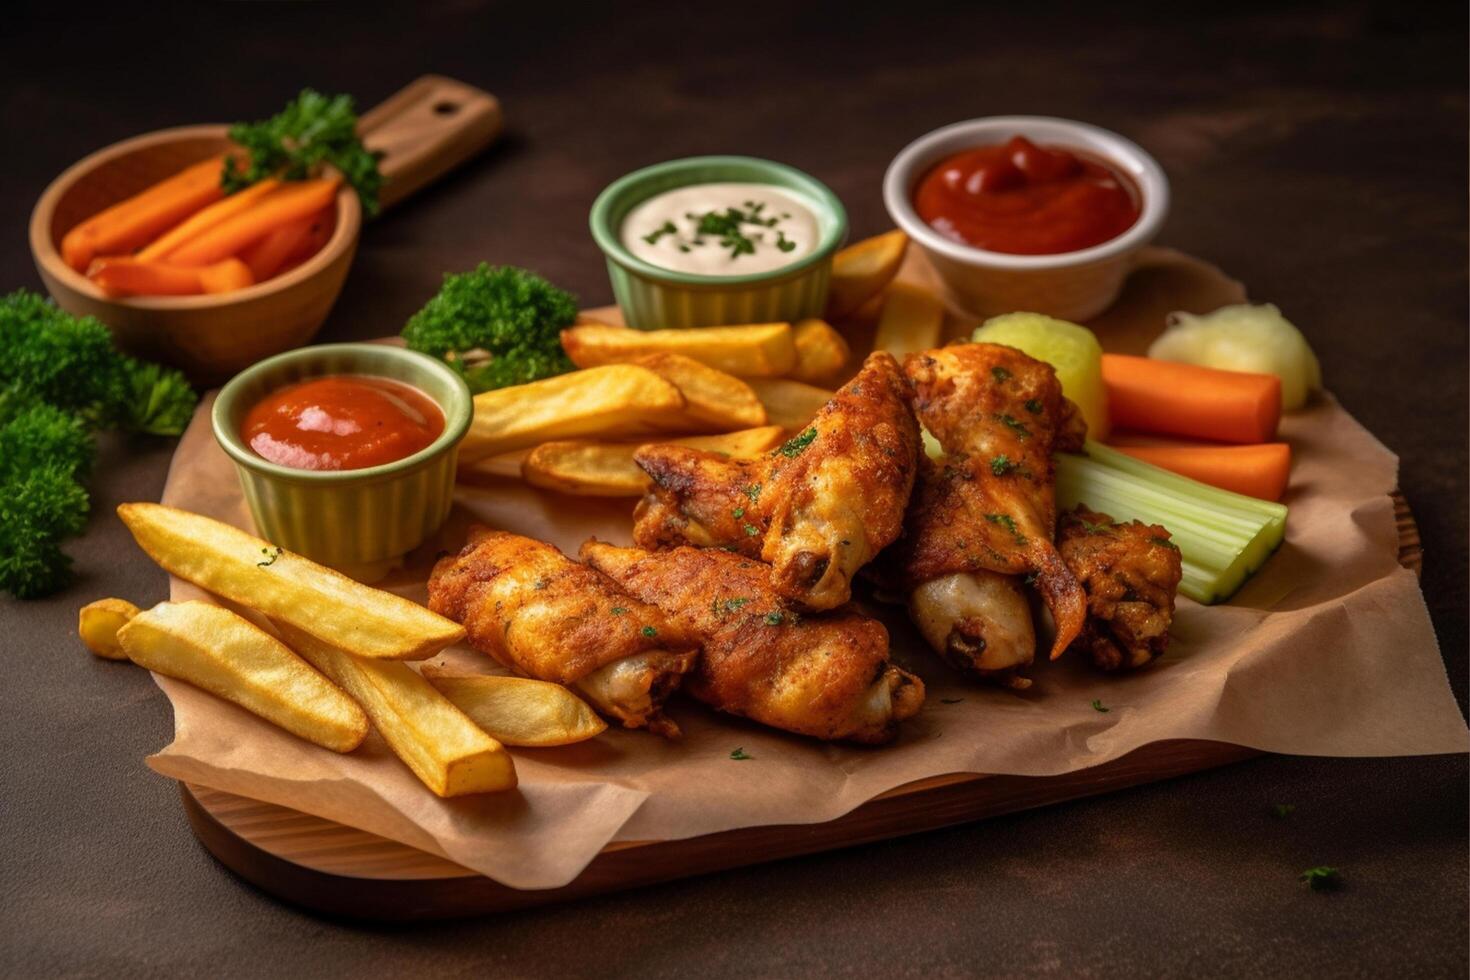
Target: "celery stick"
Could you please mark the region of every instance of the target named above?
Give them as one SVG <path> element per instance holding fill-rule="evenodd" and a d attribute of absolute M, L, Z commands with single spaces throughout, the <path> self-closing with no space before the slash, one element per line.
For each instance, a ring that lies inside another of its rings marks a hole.
<path fill-rule="evenodd" d="M 1120 521 L 1135 520 L 1163 525 L 1181 551 L 1183 571 L 1180 592 L 1207 605 L 1228 600 L 1284 540 L 1287 507 L 1219 489 L 1169 472 L 1089 440 L 1085 455 L 1058 454 L 1057 489 L 1059 506 L 1067 510 L 1080 503 Z"/>

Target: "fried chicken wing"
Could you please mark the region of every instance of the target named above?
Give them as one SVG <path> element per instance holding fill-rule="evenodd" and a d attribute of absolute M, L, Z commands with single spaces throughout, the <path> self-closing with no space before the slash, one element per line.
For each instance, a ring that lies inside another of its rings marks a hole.
<path fill-rule="evenodd" d="M 635 511 L 635 541 L 650 550 L 688 545 L 725 547 L 773 566 L 773 586 L 781 596 L 809 610 L 833 609 L 850 599 L 851 580 L 858 570 L 899 535 L 914 480 L 919 441 L 917 426 L 908 407 L 908 390 L 895 360 L 885 352 L 871 354 L 858 374 L 819 412 L 809 427 L 778 449 L 758 460 L 740 461 L 680 446 L 652 445 L 641 448 L 635 458 L 652 480 L 652 489 Z"/>
<path fill-rule="evenodd" d="M 1140 522 L 1114 523 L 1110 516 L 1079 507 L 1061 517 L 1058 541 L 1060 554 L 1086 591 L 1088 611 L 1085 626 L 1073 645 L 1088 652 L 1095 666 L 1107 672 L 1141 667 L 1162 655 L 1167 645 L 1177 591 L 1182 576 L 1180 552 L 1165 528 Z"/>
<path fill-rule="evenodd" d="M 894 737 L 898 722 L 917 713 L 924 699 L 923 681 L 890 663 L 887 630 L 881 623 L 848 608 L 810 616 L 794 613 L 782 606 L 771 569 L 759 561 L 721 550 L 702 550 L 686 546 L 662 552 L 616 547 L 593 540 L 582 546 L 581 557 L 632 595 L 661 607 L 676 624 L 702 637 L 704 654 L 684 685 L 691 694 L 715 708 L 785 730 L 824 739 L 878 744 Z"/>
<path fill-rule="evenodd" d="M 465 625 L 471 645 L 508 667 L 530 677 L 560 683 L 580 691 L 600 711 L 630 728 L 646 727 L 668 737 L 678 736 L 678 726 L 661 712 L 664 703 L 694 663 L 699 644 L 690 631 L 654 606 L 625 595 L 608 577 L 569 558 L 549 544 L 513 534 L 478 527 L 460 554 L 439 560 L 429 580 L 429 608 Z"/>
<path fill-rule="evenodd" d="M 909 597 L 912 614 L 928 623 L 926 635 L 941 654 L 966 672 L 1025 686 L 1014 678 L 1015 670 L 1032 662 L 1035 636 L 999 624 L 1017 621 L 1023 600 L 1018 583 L 999 584 L 993 576 L 1030 576 L 1057 624 L 1051 656 L 1055 659 L 1080 633 L 1086 612 L 1084 592 L 1053 545 L 1056 517 L 1053 451 L 1080 447 L 1085 427 L 1075 407 L 1064 398 L 1052 367 L 1013 348 L 990 344 L 964 344 L 908 356 L 903 367 L 914 389 L 914 409 L 922 425 L 938 440 L 946 454 L 942 460 L 922 462 L 904 533 L 894 552 Z M 984 574 L 984 578 L 937 588 L 926 585 L 951 576 Z"/>

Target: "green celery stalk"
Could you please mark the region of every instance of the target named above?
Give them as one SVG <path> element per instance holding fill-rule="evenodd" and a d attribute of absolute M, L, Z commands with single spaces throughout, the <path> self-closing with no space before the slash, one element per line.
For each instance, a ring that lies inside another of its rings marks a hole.
<path fill-rule="evenodd" d="M 1212 487 L 1143 462 L 1090 440 L 1083 455 L 1063 454 L 1057 455 L 1057 490 L 1059 506 L 1066 510 L 1081 504 L 1121 521 L 1133 520 L 1164 525 L 1181 552 L 1183 575 L 1179 591 L 1204 605 L 1228 600 L 1284 540 L 1287 507 Z"/>

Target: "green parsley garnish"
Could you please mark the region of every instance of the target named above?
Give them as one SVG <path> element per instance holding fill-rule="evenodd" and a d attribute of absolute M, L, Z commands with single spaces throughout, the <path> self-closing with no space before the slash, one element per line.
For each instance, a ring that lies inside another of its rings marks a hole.
<path fill-rule="evenodd" d="M 1003 413 L 998 413 L 993 417 L 1016 433 L 1017 437 L 1022 440 L 1029 438 L 1031 434 L 1028 428 L 1022 423 L 1009 414 Z"/>
<path fill-rule="evenodd" d="M 642 635 L 646 637 L 653 637 L 657 635 L 657 631 L 655 627 L 647 625 L 644 625 L 641 630 Z"/>
<path fill-rule="evenodd" d="M 1308 869 L 1301 873 L 1300 880 L 1308 884 L 1312 891 L 1325 891 L 1337 889 L 1342 884 L 1338 868 L 1327 866 L 1319 866 Z"/>
<path fill-rule="evenodd" d="M 985 521 L 1005 527 L 1014 537 L 1018 544 L 1025 544 L 1027 540 L 1025 536 L 1020 533 L 1013 518 L 1006 514 L 984 514 Z"/>
<path fill-rule="evenodd" d="M 665 221 L 663 225 L 646 235 L 642 236 L 644 241 L 651 245 L 656 244 L 661 237 L 671 234 L 677 234 L 677 227 L 670 221 Z"/>
<path fill-rule="evenodd" d="M 991 460 L 990 467 L 992 473 L 997 477 L 1003 476 L 1010 470 L 1015 468 L 1015 464 L 1004 454 L 999 454 Z"/>
<path fill-rule="evenodd" d="M 1004 382 L 1012 377 L 1011 371 L 1002 366 L 996 366 L 991 369 L 991 373 L 996 382 Z"/>
<path fill-rule="evenodd" d="M 261 548 L 261 554 L 270 556 L 266 560 L 257 562 L 257 567 L 268 567 L 274 564 L 283 552 L 283 548 L 278 546 L 272 551 L 268 548 Z"/>
<path fill-rule="evenodd" d="M 773 626 L 780 626 L 784 621 L 784 614 L 780 611 L 773 611 L 768 613 L 763 617 L 763 621 L 766 625 Z"/>
<path fill-rule="evenodd" d="M 1040 414 L 1043 409 L 1042 403 L 1037 399 L 1032 398 L 1026 401 L 1024 404 L 1025 409 L 1032 414 Z"/>
<path fill-rule="evenodd" d="M 757 483 L 748 486 L 744 488 L 744 493 L 753 503 L 757 502 L 761 491 L 761 484 Z"/>
<path fill-rule="evenodd" d="M 1097 524 L 1084 520 L 1079 520 L 1079 522 L 1088 535 L 1096 535 L 1105 533 L 1110 530 L 1109 525 Z"/>
<path fill-rule="evenodd" d="M 625 614 L 629 611 L 624 607 L 620 607 L 616 606 L 611 608 L 611 614 L 615 616 L 620 616 Z"/>
<path fill-rule="evenodd" d="M 1102 705 L 1101 701 L 1098 699 L 1091 700 L 1091 707 L 1096 711 L 1100 713 L 1108 713 L 1111 709 Z"/>
<path fill-rule="evenodd" d="M 789 440 L 773 452 L 789 458 L 795 458 L 807 449 L 817 436 L 817 431 L 814 427 L 810 427 L 803 432 Z"/>
<path fill-rule="evenodd" d="M 744 761 L 754 758 L 744 751 L 743 747 L 737 747 L 730 753 L 729 758 L 735 761 Z"/>
<path fill-rule="evenodd" d="M 732 510 L 732 518 L 737 519 L 737 520 L 743 517 L 745 513 L 745 508 L 741 507 L 737 507 Z"/>
<path fill-rule="evenodd" d="M 1284 819 L 1295 811 L 1295 805 L 1291 804 L 1274 804 L 1271 808 L 1272 814 L 1279 819 Z"/>
<path fill-rule="evenodd" d="M 748 536 L 758 536 L 761 530 L 755 525 L 747 523 L 743 527 L 744 533 Z"/>

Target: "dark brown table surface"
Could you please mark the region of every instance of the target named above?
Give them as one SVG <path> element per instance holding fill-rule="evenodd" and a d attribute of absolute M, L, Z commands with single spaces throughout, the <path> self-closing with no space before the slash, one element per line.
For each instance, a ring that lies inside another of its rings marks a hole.
<path fill-rule="evenodd" d="M 156 127 L 261 116 L 308 84 L 373 104 L 419 74 L 439 71 L 500 95 L 511 129 L 497 149 L 370 227 L 323 341 L 391 334 L 435 290 L 441 273 L 486 260 L 532 266 L 594 306 L 611 300 L 601 259 L 586 231 L 586 210 L 600 187 L 633 167 L 692 153 L 741 152 L 785 160 L 826 180 L 847 203 L 856 237 L 887 228 L 878 185 L 887 161 L 910 139 L 948 121 L 999 113 L 1043 113 L 1088 120 L 1130 135 L 1158 157 L 1173 181 L 1174 208 L 1160 241 L 1215 261 L 1301 325 L 1321 356 L 1328 385 L 1403 460 L 1401 482 L 1426 539 L 1424 589 L 1461 707 L 1466 697 L 1467 132 L 1465 11 L 1409 4 L 1087 6 L 886 5 L 889 13 L 680 3 L 634 15 L 608 4 L 580 14 L 545 3 L 459 2 L 375 15 L 360 5 L 75 8 L 6 12 L 1 113 L 0 288 L 40 287 L 24 242 L 32 202 L 55 174 L 94 148 Z M 162 599 L 166 580 L 134 547 L 111 511 L 118 501 L 159 498 L 172 446 L 114 442 L 103 447 L 88 534 L 73 545 L 80 579 L 62 596 L 25 604 L 1 600 L 4 697 L 0 732 L 0 974 L 14 976 L 405 974 L 468 976 L 713 975 L 793 976 L 1132 975 L 1465 976 L 1467 939 L 1467 766 L 1465 757 L 1364 760 L 1269 758 L 1128 792 L 906 839 L 484 921 L 393 929 L 322 920 L 282 904 L 233 878 L 192 838 L 173 786 L 143 764 L 172 735 L 169 705 L 144 672 L 88 657 L 73 635 L 76 606 L 101 595 Z M 1341 867 L 1346 887 L 1333 895 L 1308 892 L 1296 875 L 1319 863 Z M 1286 821 L 1267 814 L 1276 802 L 1297 806 Z"/>

